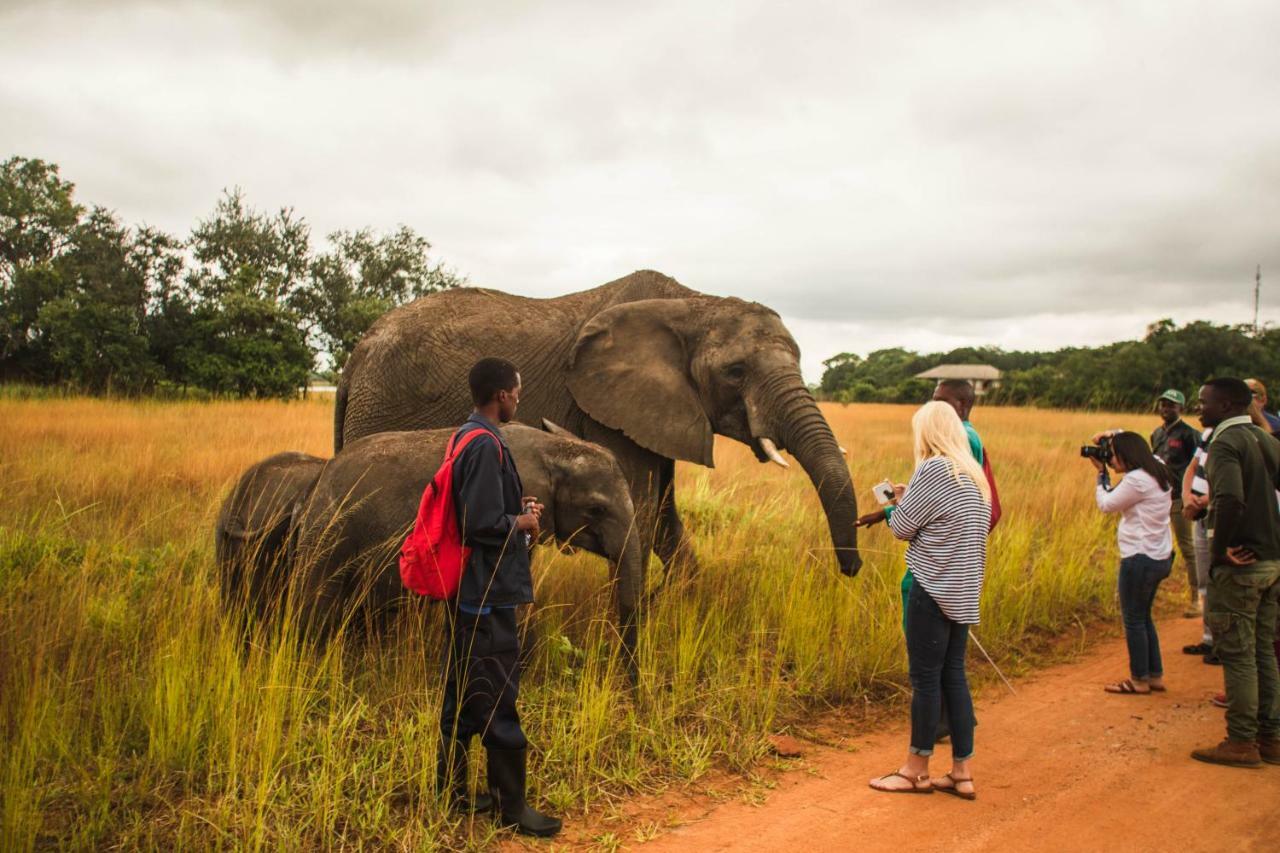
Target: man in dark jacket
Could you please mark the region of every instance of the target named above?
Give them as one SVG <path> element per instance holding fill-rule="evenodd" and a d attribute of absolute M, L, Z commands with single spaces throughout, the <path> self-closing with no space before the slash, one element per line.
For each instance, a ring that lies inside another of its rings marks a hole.
<path fill-rule="evenodd" d="M 1150 440 L 1153 453 L 1163 461 L 1173 475 L 1175 483 L 1181 484 L 1184 475 L 1200 445 L 1199 432 L 1182 420 L 1186 400 L 1182 392 L 1175 389 L 1168 389 L 1157 399 L 1157 409 L 1163 424 L 1152 433 Z M 1182 558 L 1188 580 L 1190 606 L 1184 615 L 1189 618 L 1199 616 L 1199 591 L 1191 522 L 1184 517 L 1181 491 L 1177 490 L 1173 499 L 1170 521 L 1179 554 Z"/>
<path fill-rule="evenodd" d="M 473 439 L 454 461 L 453 486 L 463 544 L 472 549 L 448 617 L 441 743 L 437 769 L 439 786 L 460 809 L 475 811 L 495 808 L 503 824 L 529 836 L 550 837 L 559 832 L 562 821 L 537 813 L 526 801 L 527 743 L 516 708 L 520 674 L 520 649 L 515 607 L 533 602 L 529 547 L 538 535 L 542 504 L 524 495 L 518 470 L 498 427 L 513 420 L 521 393 L 520 376 L 512 363 L 490 357 L 476 363 L 470 371 L 469 382 L 475 410 L 457 433 L 458 438 L 478 429 L 488 434 Z M 489 797 L 467 798 L 468 744 L 478 734 L 486 750 Z"/>
<path fill-rule="evenodd" d="M 1210 499 L 1208 520 L 1211 564 L 1207 606 L 1215 650 L 1223 663 L 1227 700 L 1227 739 L 1215 747 L 1195 750 L 1191 757 L 1206 762 L 1241 767 L 1258 767 L 1264 761 L 1280 765 L 1280 679 L 1274 647 L 1280 599 L 1280 512 L 1275 491 L 1280 484 L 1280 442 L 1252 423 L 1249 411 L 1252 399 L 1249 387 L 1240 379 L 1213 379 L 1199 390 L 1203 425 L 1213 428 L 1206 465 Z"/>

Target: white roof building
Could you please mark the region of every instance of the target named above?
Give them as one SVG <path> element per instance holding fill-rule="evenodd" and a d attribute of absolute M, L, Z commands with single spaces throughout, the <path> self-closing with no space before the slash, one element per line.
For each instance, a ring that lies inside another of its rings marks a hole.
<path fill-rule="evenodd" d="M 980 396 L 984 394 L 991 388 L 998 386 L 1002 375 L 1000 370 L 991 365 L 971 364 L 943 364 L 926 371 L 916 374 L 916 378 L 938 381 L 949 379 L 959 379 L 969 381 L 973 386 L 976 395 Z"/>

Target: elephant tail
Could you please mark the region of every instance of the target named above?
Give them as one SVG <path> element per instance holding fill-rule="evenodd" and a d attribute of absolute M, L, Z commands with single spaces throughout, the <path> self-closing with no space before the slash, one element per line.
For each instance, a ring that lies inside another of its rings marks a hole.
<path fill-rule="evenodd" d="M 343 370 L 336 387 L 334 414 L 334 449 L 335 455 L 342 450 L 344 439 L 344 429 L 345 415 L 348 399 L 348 388 L 347 371 Z"/>

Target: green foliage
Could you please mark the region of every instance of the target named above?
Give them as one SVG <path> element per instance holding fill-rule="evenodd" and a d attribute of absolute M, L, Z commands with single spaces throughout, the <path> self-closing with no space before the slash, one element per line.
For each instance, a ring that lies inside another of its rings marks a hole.
<path fill-rule="evenodd" d="M 819 391 L 823 398 L 840 402 L 916 402 L 928 398 L 932 383 L 912 377 L 939 364 L 991 364 L 1004 373 L 1000 386 L 990 391 L 985 401 L 1001 404 L 1071 408 L 1148 409 L 1163 390 L 1177 387 L 1192 400 L 1199 385 L 1213 376 L 1257 377 L 1267 384 L 1280 377 L 1280 330 L 1266 330 L 1255 336 L 1247 326 L 1223 326 L 1198 320 L 1179 327 L 1167 319 L 1152 324 L 1143 340 L 1122 342 L 1094 348 L 1067 348 L 1053 352 L 1008 352 L 995 348 L 966 348 L 924 355 L 898 348 L 876 351 L 864 358 L 847 352 L 827 360 Z"/>
<path fill-rule="evenodd" d="M 333 370 L 340 370 L 363 334 L 376 319 L 392 308 L 419 297 L 466 283 L 464 279 L 438 263 L 432 264 L 428 257 L 430 242 L 405 226 L 393 233 L 379 238 L 367 229 L 352 232 L 338 231 L 328 236 L 332 250 L 315 258 L 311 267 L 311 285 L 303 297 L 306 313 L 314 319 L 320 346 L 330 354 Z"/>
<path fill-rule="evenodd" d="M 288 207 L 270 215 L 251 208 L 238 188 L 224 193 L 208 218 L 198 221 L 186 242 L 149 227 L 129 228 L 104 208 L 86 209 L 74 201 L 74 185 L 60 178 L 57 165 L 15 156 L 0 165 L 0 378 L 98 393 L 142 393 L 173 388 L 217 395 L 292 397 L 304 386 L 322 352 L 338 370 L 365 331 L 384 312 L 419 296 L 463 284 L 466 280 L 429 259 L 430 243 L 407 226 L 382 237 L 367 229 L 334 232 L 327 252 L 313 254 L 308 223 Z"/>

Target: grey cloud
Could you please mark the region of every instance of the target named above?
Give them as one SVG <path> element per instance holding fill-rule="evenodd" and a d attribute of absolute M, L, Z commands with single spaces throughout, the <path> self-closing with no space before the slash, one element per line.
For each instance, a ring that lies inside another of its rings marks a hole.
<path fill-rule="evenodd" d="M 1280 7 L 1258 1 L 1213 9 L 1189 2 L 1043 5 L 1010 3 L 614 4 L 234 2 L 36 4 L 0 1 L 0 113 L 0 149 L 57 160 L 90 200 L 180 232 L 209 209 L 222 186 L 241 185 L 258 206 L 294 205 L 321 234 L 338 227 L 413 225 L 476 283 L 545 296 L 588 287 L 641 267 L 659 268 L 697 288 L 764 301 L 803 328 L 805 353 L 829 345 L 841 323 L 869 323 L 924 342 L 1028 337 L 1026 323 L 1041 323 L 1051 344 L 1118 325 L 1100 320 L 1121 309 L 1135 317 L 1190 316 L 1206 301 L 1243 306 L 1253 263 L 1279 271 L 1280 115 L 1273 108 L 1280 58 L 1265 42 L 1280 26 Z M 39 44 L 56 36 L 64 47 L 53 54 Z"/>

